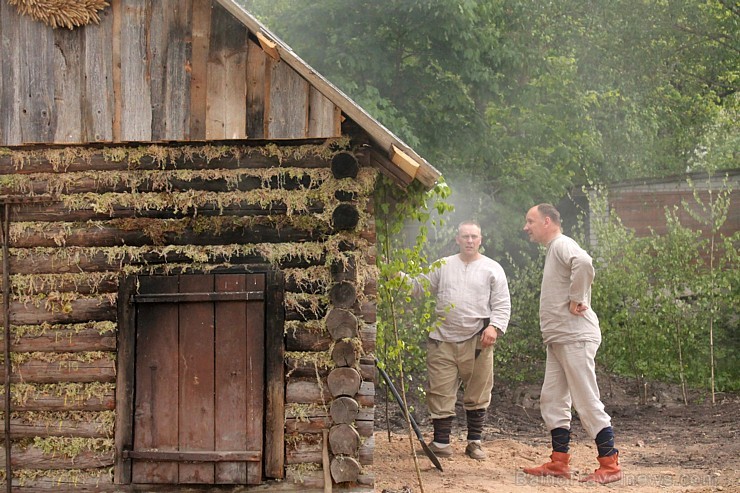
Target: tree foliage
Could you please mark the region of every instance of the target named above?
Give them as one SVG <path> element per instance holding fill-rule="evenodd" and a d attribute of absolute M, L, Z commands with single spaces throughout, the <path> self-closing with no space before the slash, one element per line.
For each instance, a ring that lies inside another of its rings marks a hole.
<path fill-rule="evenodd" d="M 486 254 L 502 261 L 509 275 L 518 330 L 506 335 L 512 346 L 497 352 L 497 360 L 516 379 L 534 369 L 536 332 L 537 249 L 527 243 L 520 232 L 525 211 L 535 202 L 557 203 L 573 189 L 631 178 L 656 177 L 698 170 L 714 171 L 737 167 L 739 146 L 740 12 L 734 2 L 723 0 L 561 0 L 556 2 L 536 0 L 381 0 L 369 3 L 363 0 L 242 0 L 243 4 L 317 70 L 443 172 L 448 186 L 446 200 L 456 206 L 447 220 L 406 239 L 405 247 L 424 237 L 424 244 L 403 253 L 404 262 L 418 262 L 417 268 L 447 248 L 453 225 L 466 218 L 477 218 L 487 236 Z M 716 237 L 716 246 L 709 247 L 669 215 L 672 228 L 667 236 L 639 240 L 612 218 L 601 230 L 596 296 L 604 323 L 604 362 L 617 371 L 647 378 L 672 378 L 680 373 L 691 385 L 705 380 L 698 362 L 716 356 L 719 388 L 737 387 L 739 378 L 725 366 L 737 363 L 730 352 L 709 356 L 699 308 L 708 307 L 718 324 L 717 340 L 734 348 L 725 317 L 738 294 L 732 267 L 737 271 L 737 239 Z M 700 248 L 715 248 L 722 251 L 711 276 L 697 269 Z M 682 352 L 673 358 L 658 358 L 680 341 Z M 693 298 L 680 298 L 687 288 L 695 294 Z M 713 293 L 708 299 L 696 293 Z"/>
<path fill-rule="evenodd" d="M 555 203 L 576 185 L 683 172 L 688 166 L 710 166 L 720 169 L 737 166 L 739 57 L 738 10 L 731 2 L 716 0 L 643 0 L 564 0 L 552 3 L 533 0 L 437 0 L 385 0 L 371 3 L 359 0 L 241 0 L 303 58 L 443 172 L 453 192 L 451 202 L 459 202 L 455 219 L 476 216 L 485 230 L 501 232 L 495 247 L 515 253 L 525 246 L 519 231 L 522 214 L 531 204 L 546 201 Z"/>

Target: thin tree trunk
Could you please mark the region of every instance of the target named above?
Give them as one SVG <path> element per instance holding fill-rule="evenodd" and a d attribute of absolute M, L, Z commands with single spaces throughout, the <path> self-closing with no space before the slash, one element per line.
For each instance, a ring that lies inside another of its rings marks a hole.
<path fill-rule="evenodd" d="M 680 324 L 677 324 L 676 329 L 676 334 L 678 350 L 679 370 L 683 401 L 684 401 L 684 405 L 688 405 L 687 391 L 685 373 L 682 349 L 681 335 Z"/>
<path fill-rule="evenodd" d="M 714 351 L 713 328 L 715 309 L 714 262 L 715 240 L 715 236 L 713 231 L 710 241 L 710 313 L 709 328 L 710 362 L 710 373 L 711 371 L 710 381 L 712 405 L 716 405 L 715 389 L 715 366 Z M 714 210 L 710 203 L 710 210 Z M 713 227 L 714 229 L 714 220 L 712 220 Z"/>

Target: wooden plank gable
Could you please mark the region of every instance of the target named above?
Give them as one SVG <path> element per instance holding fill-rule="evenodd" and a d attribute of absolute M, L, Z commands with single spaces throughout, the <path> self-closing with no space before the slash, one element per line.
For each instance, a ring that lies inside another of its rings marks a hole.
<path fill-rule="evenodd" d="M 80 107 L 83 115 L 83 127 L 80 139 L 84 138 L 91 142 L 109 142 L 113 141 L 114 109 L 113 63 L 114 57 L 100 56 L 109 48 L 113 53 L 113 22 L 107 19 L 112 17 L 111 11 L 107 10 L 101 14 L 106 20 L 98 24 L 85 27 L 83 47 L 84 55 L 84 98 L 80 97 L 75 103 Z"/>
<path fill-rule="evenodd" d="M 71 30 L 54 30 L 21 14 L 6 2 L 0 4 L 0 27 L 5 48 L 0 53 L 0 145 L 108 143 L 260 139 L 332 138 L 340 136 L 341 111 L 289 65 L 268 57 L 249 28 L 216 0 L 111 0 L 111 7 L 101 12 L 101 23 Z"/>
<path fill-rule="evenodd" d="M 153 3 L 149 41 L 152 60 L 150 66 L 153 114 L 159 114 L 163 117 L 152 121 L 152 140 L 177 140 L 189 134 L 189 106 L 191 82 L 188 70 L 188 61 L 192 56 L 192 42 L 186 42 L 192 38 L 191 32 L 192 0 L 167 0 Z"/>
<path fill-rule="evenodd" d="M 117 96 L 120 100 L 120 128 L 121 132 L 118 138 L 122 141 L 152 141 L 152 120 L 154 116 L 151 97 L 151 75 L 148 71 L 151 62 L 146 43 L 149 33 L 147 27 L 149 22 L 148 7 L 149 2 L 140 2 L 136 0 L 121 0 L 118 12 L 120 12 L 120 31 L 113 34 L 120 39 L 120 60 L 114 60 L 114 66 L 120 66 L 120 77 L 116 79 L 120 86 Z"/>
<path fill-rule="evenodd" d="M 307 137 L 308 104 L 309 88 L 308 83 L 285 63 L 270 61 L 271 67 L 271 80 L 269 97 L 268 126 L 268 135 L 274 138 L 299 139 Z"/>
<path fill-rule="evenodd" d="M 207 73 L 206 140 L 243 139 L 247 138 L 246 127 L 247 58 L 248 48 L 247 42 L 248 31 L 242 24 L 236 23 L 231 15 L 217 4 L 211 12 L 211 39 L 206 67 Z"/>
<path fill-rule="evenodd" d="M 110 0 L 110 6 L 100 12 L 100 23 L 69 30 L 55 30 L 19 12 L 6 2 L 0 2 L 0 32 L 3 48 L 0 52 L 0 146 L 186 142 L 200 143 L 211 140 L 292 140 L 337 138 L 344 134 L 359 138 L 361 145 L 370 142 L 378 159 L 370 161 L 403 187 L 416 179 L 429 189 L 439 180 L 439 172 L 306 63 L 233 0 Z M 392 158 L 394 147 L 410 158 L 411 166 L 402 169 Z"/>
<path fill-rule="evenodd" d="M 21 39 L 19 23 L 14 21 L 11 11 L 12 7 L 6 2 L 0 2 L 0 34 L 3 38 L 14 39 L 15 43 L 9 43 L 0 50 L 0 139 L 4 142 L 24 142 L 20 132 L 20 86 L 17 82 L 20 78 L 19 69 L 20 71 L 21 48 L 20 43 Z"/>

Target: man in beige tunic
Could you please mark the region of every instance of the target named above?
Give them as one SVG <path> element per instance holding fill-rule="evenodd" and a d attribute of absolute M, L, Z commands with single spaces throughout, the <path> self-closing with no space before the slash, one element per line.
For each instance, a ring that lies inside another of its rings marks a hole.
<path fill-rule="evenodd" d="M 540 326 L 547 353 L 545 375 L 540 398 L 541 414 L 551 435 L 553 451 L 550 462 L 538 467 L 524 468 L 525 473 L 537 476 L 571 477 L 569 453 L 571 406 L 575 407 L 586 431 L 596 442 L 600 468 L 580 481 L 591 481 L 604 484 L 618 481 L 622 476 L 609 415 L 605 412 L 596 379 L 594 358 L 601 341 L 601 336 L 598 318 L 591 308 L 591 284 L 595 275 L 591 257 L 572 239 L 562 234 L 559 212 L 551 204 L 539 204 L 528 211 L 524 228 L 530 239 L 547 247 L 540 297 Z"/>
<path fill-rule="evenodd" d="M 439 323 L 429 335 L 427 346 L 428 391 L 427 398 L 434 429 L 434 438 L 429 447 L 438 457 L 451 457 L 450 434 L 455 414 L 457 391 L 462 383 L 464 389 L 463 402 L 466 414 L 468 444 L 465 451 L 468 456 L 477 460 L 485 460 L 486 454 L 481 445 L 482 431 L 487 409 L 490 404 L 493 384 L 493 346 L 499 336 L 505 332 L 509 322 L 511 306 L 507 280 L 503 269 L 499 263 L 479 253 L 482 238 L 480 226 L 475 221 L 465 221 L 459 225 L 456 237 L 459 253 L 442 259 L 440 267 L 417 279 L 406 278 L 412 283 L 412 295 L 421 296 L 425 292 L 421 277 L 426 279 L 430 291 L 436 298 L 436 312 Z"/>

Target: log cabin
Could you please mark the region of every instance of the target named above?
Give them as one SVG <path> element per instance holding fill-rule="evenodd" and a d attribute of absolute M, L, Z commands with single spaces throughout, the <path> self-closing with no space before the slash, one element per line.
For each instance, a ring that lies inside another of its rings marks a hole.
<path fill-rule="evenodd" d="M 439 172 L 306 63 L 234 0 L 103 0 L 45 2 L 0 0 L 0 207 L 2 250 L 3 441 L 0 477 L 6 492 L 83 491 L 372 491 L 375 335 L 377 282 L 374 203 L 379 179 L 390 180 L 403 189 L 415 182 L 428 189 L 440 178 Z"/>

